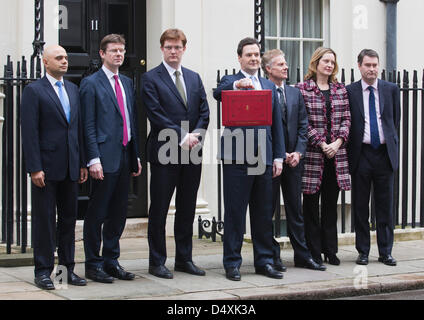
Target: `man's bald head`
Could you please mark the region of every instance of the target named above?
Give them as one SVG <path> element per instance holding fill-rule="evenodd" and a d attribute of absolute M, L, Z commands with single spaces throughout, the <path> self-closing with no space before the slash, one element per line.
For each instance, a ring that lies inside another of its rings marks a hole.
<path fill-rule="evenodd" d="M 58 45 L 52 45 L 44 48 L 43 58 L 43 62 L 46 70 L 48 74 L 59 80 L 61 79 L 68 69 L 68 57 L 65 49 Z"/>

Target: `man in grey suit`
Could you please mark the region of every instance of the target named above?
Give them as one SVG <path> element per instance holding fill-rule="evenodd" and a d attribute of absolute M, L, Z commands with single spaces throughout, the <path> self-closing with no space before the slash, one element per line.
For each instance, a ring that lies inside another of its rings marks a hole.
<path fill-rule="evenodd" d="M 395 84 L 378 79 L 379 57 L 375 50 L 363 49 L 358 56 L 358 67 L 362 75 L 362 79 L 346 87 L 348 92 L 351 115 L 351 127 L 348 147 L 349 167 L 352 179 L 352 203 L 355 220 L 356 248 L 359 254 L 356 264 L 367 265 L 370 246 L 369 213 L 369 202 L 372 184 L 375 203 L 377 230 L 377 241 L 379 252 L 379 262 L 392 266 L 396 266 L 396 261 L 391 255 L 393 243 L 393 195 L 394 173 L 398 168 L 398 149 L 399 139 L 397 133 L 400 122 L 400 90 Z"/>
<path fill-rule="evenodd" d="M 277 199 L 280 197 L 280 185 L 283 195 L 287 221 L 287 230 L 294 252 L 294 258 L 295 266 L 324 271 L 326 267 L 315 262 L 312 257 L 306 243 L 304 231 L 304 224 L 301 205 L 301 190 L 303 167 L 303 158 L 306 153 L 308 120 L 307 114 L 302 95 L 298 89 L 287 85 L 283 82 L 288 78 L 288 66 L 283 52 L 278 49 L 266 51 L 262 58 L 262 68 L 266 76 L 275 84 L 278 94 L 281 111 L 283 125 L 286 150 L 286 159 L 281 176 L 273 178 L 273 212 L 275 211 Z M 281 260 L 280 255 L 280 246 L 273 238 L 274 266 L 277 270 L 285 271 L 286 269 Z"/>

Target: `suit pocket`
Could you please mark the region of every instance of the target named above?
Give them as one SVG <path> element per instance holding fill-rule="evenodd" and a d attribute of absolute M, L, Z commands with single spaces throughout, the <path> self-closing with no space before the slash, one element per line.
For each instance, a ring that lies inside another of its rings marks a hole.
<path fill-rule="evenodd" d="M 41 141 L 40 144 L 40 149 L 46 151 L 54 151 L 56 149 L 56 145 L 54 143 L 45 141 Z"/>

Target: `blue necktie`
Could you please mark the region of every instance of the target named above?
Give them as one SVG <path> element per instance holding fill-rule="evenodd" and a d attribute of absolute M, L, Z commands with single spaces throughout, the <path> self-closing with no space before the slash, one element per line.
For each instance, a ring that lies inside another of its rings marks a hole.
<path fill-rule="evenodd" d="M 375 101 L 374 88 L 371 86 L 369 86 L 368 89 L 370 93 L 369 96 L 369 112 L 370 124 L 371 146 L 375 149 L 377 149 L 380 145 L 380 140 L 378 128 L 376 109 L 375 105 Z"/>
<path fill-rule="evenodd" d="M 58 86 L 59 98 L 61 103 L 66 117 L 68 122 L 70 121 L 70 104 L 69 99 L 64 89 L 63 88 L 63 84 L 61 81 L 57 81 L 56 84 Z"/>
<path fill-rule="evenodd" d="M 257 80 L 255 76 L 250 76 L 250 80 L 251 79 L 253 84 L 255 88 L 255 90 L 258 90 Z"/>

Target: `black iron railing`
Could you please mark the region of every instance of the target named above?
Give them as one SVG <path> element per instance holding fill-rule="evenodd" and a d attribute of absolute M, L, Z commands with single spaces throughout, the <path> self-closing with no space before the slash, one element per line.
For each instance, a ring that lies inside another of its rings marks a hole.
<path fill-rule="evenodd" d="M 3 106 L 4 122 L 2 131 L 2 230 L 1 242 L 6 244 L 6 252 L 10 254 L 14 243 L 21 248 L 21 252 L 25 254 L 28 244 L 28 207 L 27 178 L 21 145 L 20 125 L 21 119 L 20 105 L 22 92 L 27 84 L 38 79 L 27 77 L 27 62 L 24 56 L 17 64 L 16 69 L 16 74 L 14 76 L 13 63 L 8 55 L 6 66 L 4 68 L 4 77 L 0 79 L 1 83 L 0 85 L 6 97 Z M 35 57 L 37 67 L 30 73 L 41 75 L 41 68 L 40 57 Z"/>

